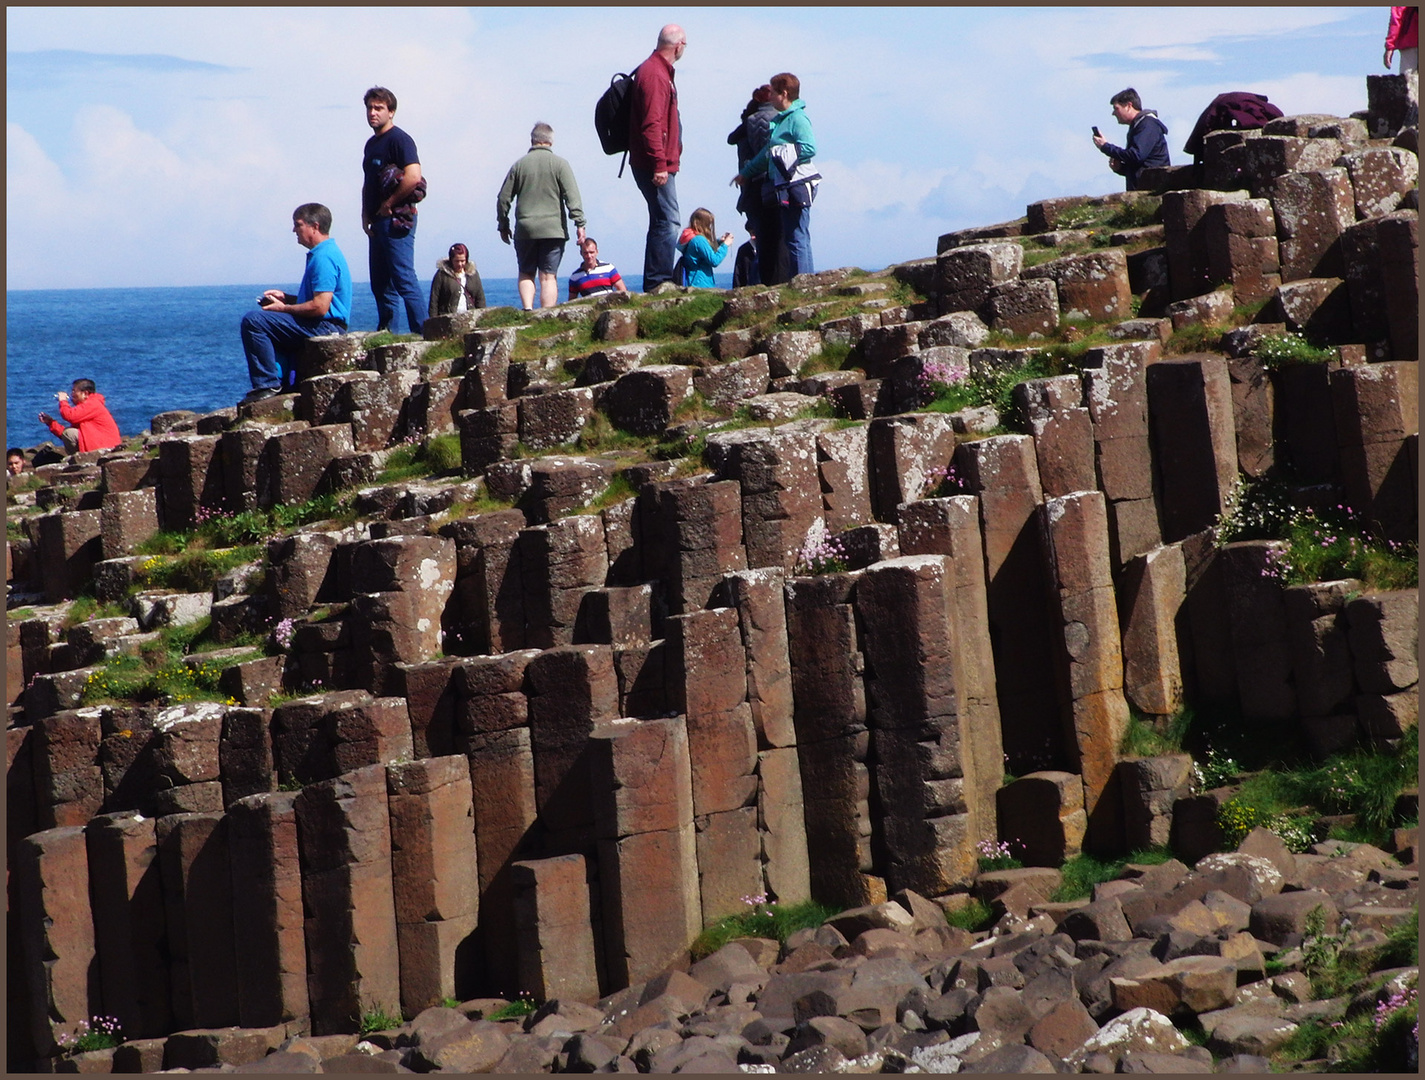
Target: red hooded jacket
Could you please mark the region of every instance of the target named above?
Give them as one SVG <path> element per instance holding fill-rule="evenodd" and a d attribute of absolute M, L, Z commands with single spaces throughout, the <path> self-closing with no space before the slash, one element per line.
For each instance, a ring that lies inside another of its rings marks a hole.
<path fill-rule="evenodd" d="M 1385 47 L 1395 50 L 1418 47 L 1418 8 L 1408 7 L 1392 7 Z"/>
<path fill-rule="evenodd" d="M 78 451 L 82 453 L 94 450 L 112 449 L 122 442 L 117 424 L 107 408 L 102 394 L 96 392 L 88 395 L 82 403 L 72 404 L 63 401 L 59 403 L 59 412 L 66 425 L 57 420 L 51 422 L 50 429 L 61 437 L 66 426 L 78 429 Z"/>

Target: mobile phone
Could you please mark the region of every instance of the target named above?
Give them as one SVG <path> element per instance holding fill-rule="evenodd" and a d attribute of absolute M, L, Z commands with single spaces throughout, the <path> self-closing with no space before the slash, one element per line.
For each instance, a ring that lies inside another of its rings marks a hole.
<path fill-rule="evenodd" d="M 1097 137 L 1101 137 L 1101 132 L 1097 126 L 1092 126 L 1092 134 Z"/>
<path fill-rule="evenodd" d="M 268 306 L 273 302 L 272 298 L 263 293 L 256 298 L 256 302 L 261 306 Z"/>

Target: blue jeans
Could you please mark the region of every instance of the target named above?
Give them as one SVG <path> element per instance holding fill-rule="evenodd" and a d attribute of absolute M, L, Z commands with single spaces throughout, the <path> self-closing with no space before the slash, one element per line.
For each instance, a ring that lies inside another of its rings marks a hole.
<path fill-rule="evenodd" d="M 331 319 L 301 319 L 284 312 L 274 312 L 258 309 L 246 313 L 241 319 L 240 332 L 253 389 L 280 389 L 290 381 L 295 372 L 297 350 L 306 339 L 315 336 L 345 333 L 346 325 Z"/>
<path fill-rule="evenodd" d="M 420 334 L 427 315 L 427 299 L 420 287 L 414 268 L 414 246 L 415 224 L 403 235 L 392 235 L 392 217 L 375 218 L 369 238 L 369 266 L 371 286 L 378 311 L 378 330 L 395 330 L 395 322 L 400 305 L 403 300 L 411 334 Z"/>
<path fill-rule="evenodd" d="M 677 241 L 680 230 L 678 205 L 675 184 L 676 174 L 670 174 L 666 184 L 659 186 L 653 183 L 652 172 L 632 168 L 633 177 L 648 206 L 649 218 L 643 273 L 643 291 L 647 292 L 664 282 L 672 280 Z"/>
<path fill-rule="evenodd" d="M 779 208 L 785 243 L 788 254 L 788 278 L 797 274 L 814 272 L 813 262 L 809 230 L 810 207 L 797 208 L 789 205 Z"/>

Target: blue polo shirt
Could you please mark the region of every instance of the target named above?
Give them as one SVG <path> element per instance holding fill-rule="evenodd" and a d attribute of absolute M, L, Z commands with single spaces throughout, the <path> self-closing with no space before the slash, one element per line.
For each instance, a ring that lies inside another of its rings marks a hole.
<path fill-rule="evenodd" d="M 312 299 L 317 293 L 330 292 L 334 295 L 326 318 L 349 323 L 352 299 L 352 281 L 347 262 L 333 239 L 329 237 L 307 252 L 305 270 L 297 294 L 297 302 L 301 303 Z"/>

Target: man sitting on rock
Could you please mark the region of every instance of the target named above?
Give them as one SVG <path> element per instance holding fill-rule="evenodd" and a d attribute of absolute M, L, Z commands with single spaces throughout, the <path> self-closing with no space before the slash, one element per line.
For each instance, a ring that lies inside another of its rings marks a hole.
<path fill-rule="evenodd" d="M 307 203 L 293 211 L 293 230 L 299 244 L 308 250 L 305 269 L 296 297 L 277 289 L 266 290 L 259 299 L 260 309 L 243 315 L 240 330 L 253 389 L 239 403 L 246 404 L 274 396 L 291 381 L 295 368 L 296 351 L 308 337 L 345 333 L 351 308 L 352 284 L 347 262 L 330 235 L 332 212 L 322 204 Z"/>
<path fill-rule="evenodd" d="M 39 420 L 62 439 L 68 454 L 111 449 L 122 442 L 117 424 L 107 408 L 102 394 L 97 393 L 95 383 L 86 377 L 74 381 L 71 388 L 74 404 L 70 404 L 70 394 L 61 391 L 55 395 L 63 423 L 44 412 L 39 413 Z"/>
<path fill-rule="evenodd" d="M 1110 160 L 1110 168 L 1126 177 L 1126 190 L 1137 190 L 1140 172 L 1144 169 L 1171 165 L 1166 138 L 1167 129 L 1153 110 L 1142 110 L 1140 95 L 1131 86 L 1110 98 L 1112 112 L 1118 123 L 1128 126 L 1127 147 L 1121 148 L 1108 143 L 1107 139 L 1094 129 L 1093 142 Z"/>

